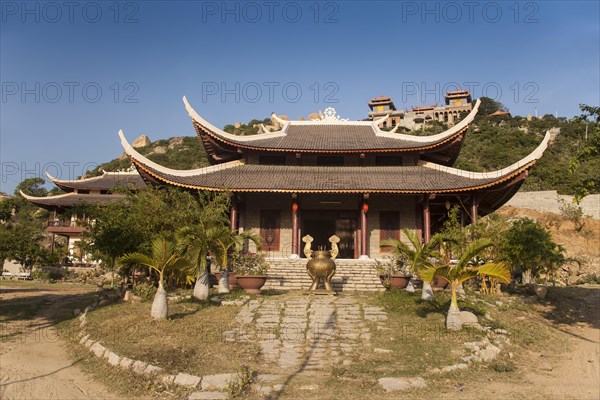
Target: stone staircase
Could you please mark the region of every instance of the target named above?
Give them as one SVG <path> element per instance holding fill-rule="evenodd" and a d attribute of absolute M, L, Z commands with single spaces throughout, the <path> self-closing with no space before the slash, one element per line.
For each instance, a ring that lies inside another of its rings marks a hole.
<path fill-rule="evenodd" d="M 339 259 L 335 261 L 336 263 L 336 272 L 332 280 L 332 285 L 335 291 L 382 291 L 384 288 L 377 273 L 373 267 L 375 264 L 375 260 L 361 260 Z M 266 260 L 269 265 L 269 270 L 267 274 L 269 278 L 263 289 L 290 290 L 307 290 L 310 286 L 312 281 L 306 271 L 306 259 L 295 260 L 280 258 L 272 258 Z"/>

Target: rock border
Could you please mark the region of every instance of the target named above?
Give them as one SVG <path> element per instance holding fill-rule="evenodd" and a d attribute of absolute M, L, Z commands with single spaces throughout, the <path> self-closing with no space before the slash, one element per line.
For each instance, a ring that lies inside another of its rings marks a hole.
<path fill-rule="evenodd" d="M 174 384 L 189 389 L 199 389 L 201 392 L 194 392 L 189 395 L 189 399 L 205 399 L 209 398 L 222 399 L 228 398 L 227 390 L 230 384 L 240 379 L 240 373 L 230 373 L 201 376 L 192 375 L 184 372 L 179 372 L 175 374 L 166 374 L 163 368 L 143 361 L 129 358 L 118 354 L 106 347 L 99 341 L 92 338 L 90 333 L 86 332 L 87 320 L 87 313 L 95 309 L 112 303 L 95 301 L 84 309 L 83 313 L 78 309 L 74 309 L 74 315 L 79 315 L 79 331 L 78 336 L 80 345 L 86 348 L 99 359 L 104 359 L 110 366 L 119 368 L 123 370 L 132 372 L 137 375 L 150 378 L 168 385 Z M 283 390 L 282 385 L 267 386 L 261 385 L 253 385 L 260 389 L 256 391 L 263 394 Z M 185 300 L 189 296 L 179 296 L 175 301 Z M 261 375 L 257 375 L 257 381 L 262 382 Z"/>

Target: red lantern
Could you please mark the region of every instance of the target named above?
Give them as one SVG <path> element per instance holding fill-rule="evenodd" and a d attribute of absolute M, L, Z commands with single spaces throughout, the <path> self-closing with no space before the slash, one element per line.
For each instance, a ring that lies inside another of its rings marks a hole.
<path fill-rule="evenodd" d="M 295 201 L 292 206 L 292 210 L 294 213 L 297 212 L 298 208 L 298 205 Z"/>
<path fill-rule="evenodd" d="M 365 203 L 367 202 L 363 203 L 362 209 L 365 214 L 367 213 L 369 208 L 367 203 Z"/>

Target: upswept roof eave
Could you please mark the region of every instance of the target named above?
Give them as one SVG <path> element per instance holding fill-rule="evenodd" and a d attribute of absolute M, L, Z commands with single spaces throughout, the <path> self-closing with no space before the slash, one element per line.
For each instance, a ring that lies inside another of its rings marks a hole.
<path fill-rule="evenodd" d="M 53 176 L 46 170 L 46 176 L 58 187 L 67 192 L 71 192 L 76 189 L 81 190 L 108 190 L 113 189 L 116 185 L 109 185 L 105 187 L 92 186 L 85 186 L 88 184 L 92 184 L 101 181 L 114 175 L 123 178 L 123 182 L 116 182 L 119 183 L 127 183 L 128 177 L 134 178 L 139 177 L 138 171 L 116 172 L 111 172 L 103 171 L 102 175 L 82 179 L 68 180 L 59 179 Z M 135 183 L 134 181 L 129 183 Z"/>
<path fill-rule="evenodd" d="M 548 145 L 551 135 L 549 131 L 547 131 L 542 141 L 529 155 L 507 167 L 500 170 L 485 172 L 472 172 L 459 169 L 452 167 L 444 166 L 429 162 L 421 161 L 419 165 L 448 173 L 454 175 L 476 179 L 491 179 L 500 177 L 514 172 L 526 165 L 536 161 L 543 155 Z"/>
<path fill-rule="evenodd" d="M 124 199 L 127 196 L 120 194 L 113 194 L 97 195 L 81 194 L 72 192 L 56 195 L 41 197 L 27 195 L 24 192 L 20 191 L 21 196 L 25 198 L 28 201 L 37 206 L 45 208 L 58 208 L 71 207 L 81 205 L 88 205 L 92 203 L 97 203 L 113 201 Z M 88 202 L 93 199 L 96 201 Z M 101 201 L 97 201 L 100 199 L 101 195 Z M 64 200 L 68 200 L 65 203 Z"/>

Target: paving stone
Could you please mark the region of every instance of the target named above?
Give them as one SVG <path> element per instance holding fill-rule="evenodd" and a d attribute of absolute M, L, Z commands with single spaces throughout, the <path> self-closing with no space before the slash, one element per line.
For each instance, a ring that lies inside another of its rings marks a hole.
<path fill-rule="evenodd" d="M 200 383 L 202 378 L 201 378 L 197 376 L 184 373 L 180 373 L 174 378 L 174 383 L 179 385 L 193 388 L 197 387 Z"/>
<path fill-rule="evenodd" d="M 230 373 L 226 374 L 207 375 L 202 377 L 201 386 L 202 390 L 223 390 L 227 389 L 228 384 L 238 378 L 239 375 L 235 373 Z"/>
<path fill-rule="evenodd" d="M 270 383 L 285 379 L 286 377 L 285 375 L 273 374 L 258 374 L 256 377 L 256 381 L 259 382 L 266 383 Z"/>
<path fill-rule="evenodd" d="M 388 392 L 395 391 L 402 391 L 415 388 L 423 388 L 427 386 L 424 379 L 422 377 L 408 378 L 399 378 L 388 377 L 384 378 L 380 378 L 378 381 L 379 385 Z"/>
<path fill-rule="evenodd" d="M 194 392 L 189 395 L 188 400 L 224 400 L 228 399 L 228 394 L 223 392 L 219 392 L 211 391 L 209 392 Z"/>

